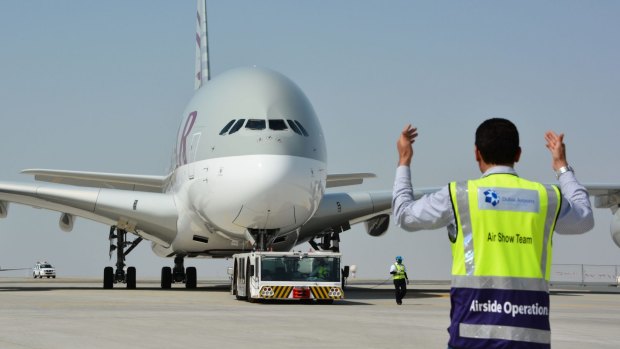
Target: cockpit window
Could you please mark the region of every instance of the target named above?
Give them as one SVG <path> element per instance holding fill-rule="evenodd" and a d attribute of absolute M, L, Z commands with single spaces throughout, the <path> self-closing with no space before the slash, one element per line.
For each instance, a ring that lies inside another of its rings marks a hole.
<path fill-rule="evenodd" d="M 261 130 L 265 129 L 266 125 L 266 124 L 265 120 L 259 119 L 249 119 L 245 127 L 248 129 L 255 130 Z"/>
<path fill-rule="evenodd" d="M 269 122 L 269 128 L 272 130 L 283 130 L 287 129 L 286 123 L 281 119 L 271 119 L 267 121 Z"/>
<path fill-rule="evenodd" d="M 237 132 L 243 125 L 245 121 L 245 119 L 239 119 L 234 125 L 230 131 L 229 134 L 232 134 Z"/>
<path fill-rule="evenodd" d="M 235 119 L 229 121 L 224 128 L 220 131 L 219 135 L 223 135 L 228 132 L 228 131 L 235 121 Z"/>
<path fill-rule="evenodd" d="M 231 135 L 237 132 L 244 127 L 249 130 L 265 130 L 268 125 L 269 130 L 278 131 L 283 131 L 290 128 L 296 134 L 308 137 L 309 134 L 299 121 L 290 119 L 248 119 L 246 124 L 246 119 L 232 119 L 222 129 L 218 135 Z"/>
<path fill-rule="evenodd" d="M 308 132 L 305 129 L 301 124 L 299 121 L 295 120 L 294 121 L 297 125 L 303 134 L 303 135 L 307 137 L 308 136 L 309 136 Z"/>
<path fill-rule="evenodd" d="M 295 123 L 292 120 L 288 119 L 287 120 L 287 121 L 290 127 L 296 134 L 301 135 L 303 134 L 301 132 Z"/>

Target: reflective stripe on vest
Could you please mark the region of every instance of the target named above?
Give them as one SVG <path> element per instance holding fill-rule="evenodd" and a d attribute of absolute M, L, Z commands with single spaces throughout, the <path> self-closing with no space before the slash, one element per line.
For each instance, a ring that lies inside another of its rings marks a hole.
<path fill-rule="evenodd" d="M 552 234 L 560 207 L 560 194 L 557 188 L 525 180 L 510 174 L 495 174 L 477 180 L 450 184 L 450 193 L 455 215 L 457 235 L 452 245 L 453 259 L 452 274 L 452 321 L 449 331 L 451 336 L 450 345 L 457 347 L 493 343 L 485 341 L 519 341 L 548 347 L 550 340 L 548 320 L 548 282 L 552 258 L 551 243 Z"/>
<path fill-rule="evenodd" d="M 546 280 L 538 278 L 520 278 L 502 277 L 480 276 L 464 276 L 452 275 L 452 287 L 463 288 L 485 289 L 486 288 L 509 290 L 516 290 L 539 291 L 548 292 L 548 284 Z"/>
<path fill-rule="evenodd" d="M 550 344 L 550 332 L 546 331 L 528 328 L 505 326 L 479 325 L 463 324 L 463 323 L 459 325 L 460 335 L 464 337 L 475 338 L 479 338 L 498 339 L 546 344 Z"/>
<path fill-rule="evenodd" d="M 395 266 L 396 274 L 393 274 L 393 279 L 396 280 L 401 279 L 405 279 L 405 269 L 404 265 L 396 263 L 393 265 Z"/>

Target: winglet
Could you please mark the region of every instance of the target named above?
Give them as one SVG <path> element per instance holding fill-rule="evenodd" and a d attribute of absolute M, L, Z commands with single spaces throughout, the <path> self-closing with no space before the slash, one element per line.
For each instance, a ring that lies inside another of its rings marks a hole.
<path fill-rule="evenodd" d="M 195 90 L 199 89 L 204 83 L 210 79 L 210 74 L 208 54 L 208 46 L 206 10 L 206 0 L 197 0 L 196 32 L 196 50 L 195 73 Z"/>

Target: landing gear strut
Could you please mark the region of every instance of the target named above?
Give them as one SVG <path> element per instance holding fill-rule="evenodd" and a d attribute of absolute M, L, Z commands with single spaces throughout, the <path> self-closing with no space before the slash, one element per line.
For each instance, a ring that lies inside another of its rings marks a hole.
<path fill-rule="evenodd" d="M 313 240 L 309 240 L 309 243 L 315 251 L 325 251 L 330 250 L 333 252 L 339 252 L 339 244 L 340 240 L 338 231 L 324 234 L 320 237 L 321 241 L 318 243 Z"/>
<path fill-rule="evenodd" d="M 279 231 L 279 229 L 248 229 L 249 233 L 254 240 L 255 241 L 254 246 L 257 251 L 266 251 L 273 241 L 275 237 Z"/>
<path fill-rule="evenodd" d="M 174 261 L 175 264 L 173 268 L 167 267 L 162 267 L 161 280 L 161 289 L 170 289 L 173 282 L 174 283 L 185 283 L 186 288 L 196 288 L 197 284 L 197 273 L 195 267 L 184 267 L 184 255 L 176 255 Z"/>
<path fill-rule="evenodd" d="M 125 272 L 125 258 L 142 240 L 141 236 L 133 241 L 127 241 L 127 231 L 120 229 L 115 226 L 111 226 L 109 235 L 110 245 L 109 253 L 112 258 L 112 252 L 116 250 L 116 270 L 109 266 L 104 269 L 103 289 L 112 289 L 114 283 L 125 283 L 128 289 L 136 289 L 136 271 L 135 267 L 128 267 Z M 113 243 L 115 239 L 117 243 Z"/>

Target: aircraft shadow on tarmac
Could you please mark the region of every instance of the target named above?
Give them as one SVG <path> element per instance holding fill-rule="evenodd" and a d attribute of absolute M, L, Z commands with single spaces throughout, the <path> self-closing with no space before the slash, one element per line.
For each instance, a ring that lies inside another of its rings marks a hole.
<path fill-rule="evenodd" d="M 0 292 L 35 292 L 61 290 L 102 290 L 101 286 L 64 285 L 60 284 L 56 285 L 29 285 L 11 286 L 0 282 Z M 123 285 L 117 285 L 111 290 L 106 290 L 106 292 L 113 292 L 126 291 L 130 292 L 143 290 L 144 291 L 176 292 L 230 292 L 230 285 L 219 285 L 199 286 L 194 289 L 187 289 L 180 285 L 177 287 L 173 287 L 169 289 L 161 289 L 160 287 L 152 286 L 141 287 L 140 285 L 134 290 L 129 290 Z"/>
<path fill-rule="evenodd" d="M 15 282 L 0 282 L 0 292 L 40 292 L 60 290 L 91 290 L 95 291 L 102 290 L 102 287 L 93 283 L 72 283 L 68 284 L 61 281 L 54 281 L 56 282 L 43 284 L 32 282 L 27 284 Z M 333 305 L 372 305 L 372 303 L 365 301 L 376 300 L 392 300 L 394 297 L 394 289 L 389 287 L 378 288 L 372 287 L 348 286 L 345 289 L 345 299 L 334 302 Z M 187 289 L 181 285 L 175 285 L 170 289 L 161 289 L 156 283 L 138 284 L 137 290 L 127 290 L 123 284 L 118 284 L 111 290 L 106 290 L 106 292 L 126 292 L 145 291 L 168 292 L 196 292 L 217 293 L 230 292 L 230 285 L 223 283 L 210 283 L 204 284 L 199 283 L 198 287 L 194 289 Z M 446 297 L 449 292 L 445 289 L 428 289 L 420 290 L 410 287 L 406 298 L 411 300 L 429 298 Z M 300 304 L 296 301 L 264 301 L 261 303 L 272 304 Z"/>

